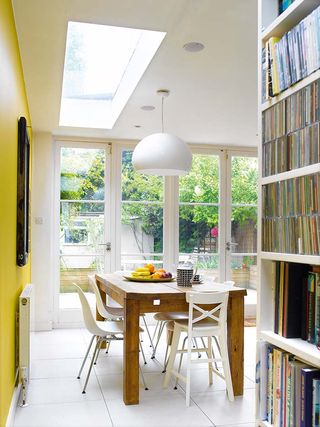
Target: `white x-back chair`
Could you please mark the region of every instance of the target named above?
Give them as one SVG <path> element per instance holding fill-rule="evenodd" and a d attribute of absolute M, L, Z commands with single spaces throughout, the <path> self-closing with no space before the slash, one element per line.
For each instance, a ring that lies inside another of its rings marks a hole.
<path fill-rule="evenodd" d="M 227 343 L 227 320 L 228 292 L 214 292 L 210 293 L 206 292 L 186 292 L 186 299 L 189 304 L 189 318 L 186 320 L 176 320 L 174 323 L 174 328 L 171 349 L 163 386 L 168 387 L 171 375 L 186 382 L 186 405 L 190 406 L 190 392 L 191 364 L 196 363 L 208 363 L 209 373 L 209 383 L 212 384 L 213 377 L 212 373 L 214 372 L 225 380 L 229 400 L 233 402 L 234 396 L 229 361 Z M 198 337 L 206 337 L 208 342 L 207 346 L 202 348 L 193 349 L 192 340 Z M 220 358 L 214 357 L 212 351 L 212 337 L 214 336 L 218 338 L 220 350 Z M 182 357 L 185 352 L 187 355 L 187 371 L 185 377 L 180 373 Z M 187 333 L 187 349 L 184 348 L 185 340 L 183 344 L 182 349 L 178 350 L 180 336 L 182 332 Z M 207 358 L 201 358 L 192 359 L 192 352 L 198 352 L 201 351 L 206 352 Z M 178 371 L 174 370 L 174 361 L 178 352 L 180 355 L 180 361 Z M 223 374 L 212 365 L 216 362 L 222 362 L 223 370 Z M 214 305 L 214 308 L 208 310 L 200 307 L 199 305 L 208 305 Z"/>

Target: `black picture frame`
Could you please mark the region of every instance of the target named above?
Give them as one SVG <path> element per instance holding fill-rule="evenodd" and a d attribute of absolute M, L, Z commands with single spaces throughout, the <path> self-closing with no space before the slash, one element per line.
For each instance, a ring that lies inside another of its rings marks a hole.
<path fill-rule="evenodd" d="M 17 176 L 17 236 L 16 261 L 18 266 L 21 267 L 27 264 L 30 251 L 30 142 L 27 127 L 27 122 L 25 117 L 20 117 L 18 123 L 18 153 Z"/>

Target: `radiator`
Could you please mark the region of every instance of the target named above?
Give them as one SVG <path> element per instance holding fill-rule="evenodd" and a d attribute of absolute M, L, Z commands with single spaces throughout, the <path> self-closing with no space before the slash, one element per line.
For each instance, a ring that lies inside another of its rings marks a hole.
<path fill-rule="evenodd" d="M 19 329 L 19 382 L 21 385 L 20 406 L 27 406 L 27 391 L 30 375 L 30 340 L 31 320 L 32 312 L 31 308 L 32 300 L 32 293 L 33 287 L 30 283 L 24 289 L 20 295 L 19 300 L 19 323 L 18 321 Z"/>

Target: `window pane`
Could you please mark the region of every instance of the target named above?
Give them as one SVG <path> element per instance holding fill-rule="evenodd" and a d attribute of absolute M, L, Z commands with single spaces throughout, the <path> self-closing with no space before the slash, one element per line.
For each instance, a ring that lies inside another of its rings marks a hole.
<path fill-rule="evenodd" d="M 154 264 L 155 268 L 163 268 L 163 265 L 162 256 L 150 255 L 144 257 L 135 255 L 122 255 L 121 258 L 121 269 L 123 270 L 132 271 L 139 267 L 143 267 L 145 264 L 150 263 Z"/>
<path fill-rule="evenodd" d="M 75 253 L 70 250 L 70 254 L 66 253 L 60 256 L 60 293 L 66 293 L 70 292 L 75 293 L 75 287 L 71 284 L 75 283 L 81 287 L 86 292 L 90 290 L 88 280 L 88 275 L 99 271 L 104 272 L 104 259 L 103 255 L 82 255 Z M 66 301 L 61 308 L 74 308 L 74 303 L 77 298 L 73 298 L 69 300 L 71 305 L 66 306 Z"/>
<path fill-rule="evenodd" d="M 232 207 L 232 215 L 231 234 L 232 238 L 231 241 L 237 243 L 230 249 L 236 253 L 257 253 L 257 207 Z"/>
<path fill-rule="evenodd" d="M 202 253 L 218 253 L 218 220 L 219 208 L 215 206 L 205 206 L 181 205 L 179 211 L 179 252 L 183 254 Z"/>
<path fill-rule="evenodd" d="M 243 256 L 231 256 L 231 278 L 235 283 L 237 285 L 243 287 L 256 289 L 257 285 L 257 257 L 252 255 L 247 255 Z"/>
<path fill-rule="evenodd" d="M 121 253 L 161 253 L 163 249 L 163 207 L 156 205 L 148 205 L 137 203 L 129 203 L 131 204 L 122 203 L 122 236 Z"/>
<path fill-rule="evenodd" d="M 232 156 L 232 175 L 231 179 L 232 193 L 232 203 L 240 203 L 257 204 L 257 200 L 258 170 L 258 162 L 257 158 L 252 157 L 248 157 Z"/>
<path fill-rule="evenodd" d="M 192 203 L 190 202 L 213 203 L 219 203 L 219 156 L 207 155 L 193 154 L 192 169 L 187 175 L 179 178 L 179 188 L 180 202 L 185 202 Z"/>
<path fill-rule="evenodd" d="M 101 243 L 104 243 L 104 203 L 97 203 L 65 202 L 61 201 L 60 218 L 60 253 L 63 255 L 68 247 L 68 253 L 76 253 L 80 255 L 91 253 L 97 253 L 101 246 Z"/>
<path fill-rule="evenodd" d="M 132 163 L 132 151 L 127 150 L 122 152 L 122 200 L 127 201 L 163 201 L 163 177 L 139 174 L 134 171 Z"/>
<path fill-rule="evenodd" d="M 61 164 L 60 187 L 60 198 L 66 200 L 104 200 L 104 181 L 105 159 L 105 149 L 64 148 L 61 148 Z"/>

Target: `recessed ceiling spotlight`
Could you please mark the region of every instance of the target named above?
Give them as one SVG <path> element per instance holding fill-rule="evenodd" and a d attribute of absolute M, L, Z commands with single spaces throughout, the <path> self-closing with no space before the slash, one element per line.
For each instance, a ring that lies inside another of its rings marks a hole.
<path fill-rule="evenodd" d="M 141 106 L 141 109 L 145 111 L 151 111 L 155 109 L 156 108 L 152 105 L 145 105 Z"/>
<path fill-rule="evenodd" d="M 191 52 L 198 52 L 204 49 L 204 44 L 203 44 L 199 42 L 191 42 L 184 44 L 183 47 L 186 51 Z"/>
<path fill-rule="evenodd" d="M 141 125 L 134 125 L 135 128 L 141 128 Z"/>

